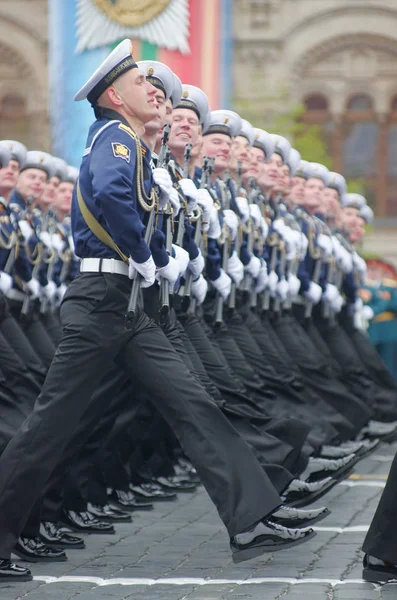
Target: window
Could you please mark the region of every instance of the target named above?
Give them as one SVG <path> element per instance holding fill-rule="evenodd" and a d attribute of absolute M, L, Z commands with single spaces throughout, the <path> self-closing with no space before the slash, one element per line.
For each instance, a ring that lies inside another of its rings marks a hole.
<path fill-rule="evenodd" d="M 372 110 L 373 106 L 372 100 L 369 96 L 365 95 L 356 95 L 349 99 L 346 107 L 347 111 L 352 112 L 359 112 L 368 111 Z"/>
<path fill-rule="evenodd" d="M 305 98 L 304 103 L 308 111 L 328 111 L 328 102 L 327 98 L 320 94 L 313 94 Z"/>

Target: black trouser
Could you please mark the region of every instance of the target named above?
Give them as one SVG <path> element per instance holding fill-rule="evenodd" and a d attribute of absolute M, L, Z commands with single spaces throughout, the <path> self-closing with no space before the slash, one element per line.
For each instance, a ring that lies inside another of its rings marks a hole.
<path fill-rule="evenodd" d="M 277 493 L 248 447 L 200 385 L 193 385 L 189 372 L 159 328 L 143 312 L 139 312 L 131 330 L 125 327 L 125 313 L 130 290 L 129 278 L 116 275 L 82 274 L 72 282 L 65 296 L 61 311 L 63 335 L 40 395 L 31 414 L 6 448 L 0 460 L 0 557 L 8 557 L 23 527 L 31 509 L 59 460 L 98 384 L 98 374 L 106 370 L 108 364 L 114 361 L 124 369 L 135 385 L 142 386 L 149 394 L 152 402 L 170 425 L 187 455 L 195 466 L 230 535 L 234 535 L 252 525 L 273 511 L 281 502 Z"/>
<path fill-rule="evenodd" d="M 396 564 L 397 564 L 397 539 L 395 534 L 397 527 L 397 454 L 393 461 L 387 482 L 363 545 L 363 551 L 376 558 Z"/>
<path fill-rule="evenodd" d="M 365 404 L 347 389 L 340 379 L 336 377 L 324 358 L 316 348 L 298 321 L 291 316 L 285 314 L 284 318 L 275 323 L 275 329 L 285 347 L 304 375 L 306 385 L 349 420 L 353 427 L 353 433 L 358 433 L 362 427 L 366 424 L 371 416 L 371 412 Z M 305 307 L 297 306 L 297 315 L 303 317 Z"/>

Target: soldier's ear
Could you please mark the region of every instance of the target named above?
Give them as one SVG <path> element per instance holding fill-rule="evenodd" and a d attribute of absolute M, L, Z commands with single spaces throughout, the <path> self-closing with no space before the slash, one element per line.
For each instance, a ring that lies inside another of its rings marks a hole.
<path fill-rule="evenodd" d="M 105 93 L 107 97 L 110 101 L 113 104 L 117 106 L 122 106 L 123 104 L 123 100 L 118 90 L 114 86 L 110 86 L 110 87 L 106 89 Z"/>

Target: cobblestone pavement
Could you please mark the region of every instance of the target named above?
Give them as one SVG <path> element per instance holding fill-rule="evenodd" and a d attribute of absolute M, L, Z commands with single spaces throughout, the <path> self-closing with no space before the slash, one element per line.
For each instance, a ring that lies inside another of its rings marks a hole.
<path fill-rule="evenodd" d="M 31 565 L 35 580 L 27 584 L 0 585 L 0 600 L 103 600 L 107 599 L 172 600 L 277 600 L 281 599 L 328 600 L 395 600 L 397 596 L 397 583 L 381 587 L 361 582 L 361 545 L 386 479 L 394 454 L 397 450 L 397 444 L 383 445 L 357 465 L 353 476 L 332 490 L 323 501 L 333 512 L 318 528 L 316 537 L 298 548 L 267 555 L 238 565 L 232 564 L 227 535 L 203 487 L 193 494 L 180 494 L 176 502 L 157 504 L 153 511 L 136 513 L 132 524 L 117 525 L 116 536 L 96 535 L 86 536 L 86 550 L 68 551 L 69 562 L 51 564 Z"/>

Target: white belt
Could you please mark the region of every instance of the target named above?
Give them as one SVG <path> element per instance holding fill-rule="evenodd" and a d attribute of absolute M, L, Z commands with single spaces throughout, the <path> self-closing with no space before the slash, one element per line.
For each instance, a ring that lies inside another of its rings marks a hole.
<path fill-rule="evenodd" d="M 123 275 L 128 277 L 129 271 L 129 266 L 125 263 L 123 261 L 112 258 L 110 259 L 102 258 L 104 259 L 94 258 L 83 258 L 80 263 L 80 272 L 95 272 L 116 274 Z"/>

